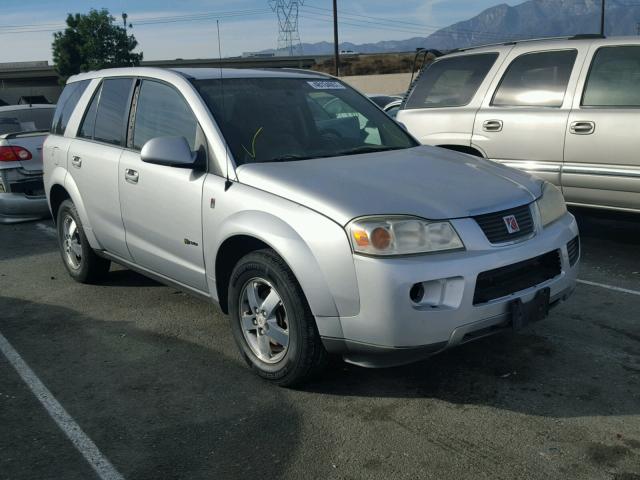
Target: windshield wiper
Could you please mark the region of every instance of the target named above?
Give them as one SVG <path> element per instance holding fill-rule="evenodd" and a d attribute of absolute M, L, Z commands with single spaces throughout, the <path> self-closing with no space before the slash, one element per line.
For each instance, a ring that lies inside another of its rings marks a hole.
<path fill-rule="evenodd" d="M 293 154 L 287 154 L 289 155 L 284 155 L 280 157 L 273 158 L 267 161 L 266 163 L 275 162 L 283 162 L 290 161 L 305 160 L 313 157 L 306 156 L 302 156 Z"/>
<path fill-rule="evenodd" d="M 340 153 L 335 156 L 348 155 L 353 155 L 358 154 L 380 152 L 384 151 L 397 150 L 403 148 L 401 147 L 378 146 L 374 145 L 365 145 L 348 150 Z"/>

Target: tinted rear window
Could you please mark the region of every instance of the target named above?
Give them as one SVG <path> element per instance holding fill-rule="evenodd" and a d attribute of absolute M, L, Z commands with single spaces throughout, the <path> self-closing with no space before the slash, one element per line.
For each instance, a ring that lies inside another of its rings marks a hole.
<path fill-rule="evenodd" d="M 54 111 L 54 108 L 30 108 L 26 109 L 13 110 L 0 112 L 0 133 L 8 133 L 50 130 Z"/>
<path fill-rule="evenodd" d="M 128 78 L 119 78 L 117 79 L 108 79 L 103 82 L 95 123 L 94 136 L 94 140 L 116 145 L 124 145 L 125 118 L 127 117 L 131 90 L 133 80 Z"/>
<path fill-rule="evenodd" d="M 64 89 L 58 101 L 57 105 L 51 126 L 51 133 L 53 134 L 64 135 L 68 122 L 80 98 L 89 84 L 90 80 L 86 80 L 68 84 Z"/>
<path fill-rule="evenodd" d="M 441 59 L 430 64 L 421 74 L 407 101 L 405 108 L 410 109 L 465 106 L 469 103 L 498 57 L 497 53 L 482 54 L 461 56 Z"/>
<path fill-rule="evenodd" d="M 577 54 L 577 50 L 567 50 L 532 53 L 525 54 L 518 57 L 510 64 L 493 98 L 492 105 L 499 106 L 561 107 L 563 102 L 568 83 Z"/>
<path fill-rule="evenodd" d="M 619 46 L 617 47 L 604 47 L 599 49 L 594 57 L 588 77 L 583 99 L 582 105 L 596 107 L 640 107 L 640 46 Z"/>

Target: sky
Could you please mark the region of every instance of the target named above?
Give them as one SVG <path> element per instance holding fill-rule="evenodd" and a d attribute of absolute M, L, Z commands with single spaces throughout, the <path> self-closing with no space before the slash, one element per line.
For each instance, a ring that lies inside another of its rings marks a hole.
<path fill-rule="evenodd" d="M 39 0 L 0 0 L 2 13 L 0 17 L 0 62 L 47 60 L 51 62 L 51 44 L 53 31 L 64 29 L 64 21 L 68 13 L 85 13 L 92 8 L 106 8 L 120 21 L 121 12 L 126 12 L 145 60 L 184 58 L 209 58 L 218 56 L 216 29 L 216 17 L 220 20 L 223 56 L 237 56 L 244 52 L 275 48 L 277 44 L 278 26 L 276 14 L 270 9 L 268 0 Z M 340 42 L 366 43 L 384 40 L 400 40 L 418 36 L 426 36 L 439 28 L 461 20 L 465 20 L 498 3 L 517 4 L 525 0 L 337 0 L 340 14 Z M 299 15 L 299 29 L 302 42 L 333 41 L 331 12 L 332 0 L 304 0 Z"/>

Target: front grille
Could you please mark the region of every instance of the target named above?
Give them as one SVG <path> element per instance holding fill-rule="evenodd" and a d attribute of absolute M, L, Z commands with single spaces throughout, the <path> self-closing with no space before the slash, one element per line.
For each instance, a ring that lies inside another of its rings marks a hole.
<path fill-rule="evenodd" d="M 476 216 L 474 218 L 485 234 L 488 239 L 491 243 L 502 243 L 507 242 L 531 235 L 534 230 L 534 225 L 530 207 L 528 204 L 522 206 L 498 212 Z M 509 233 L 504 218 L 511 215 L 515 216 L 520 231 Z"/>
<path fill-rule="evenodd" d="M 567 243 L 567 248 L 570 266 L 574 267 L 580 255 L 580 241 L 579 236 L 577 236 Z"/>
<path fill-rule="evenodd" d="M 561 274 L 561 259 L 559 250 L 555 250 L 546 254 L 503 267 L 483 272 L 477 276 L 473 305 L 485 303 L 537 285 L 556 277 Z"/>

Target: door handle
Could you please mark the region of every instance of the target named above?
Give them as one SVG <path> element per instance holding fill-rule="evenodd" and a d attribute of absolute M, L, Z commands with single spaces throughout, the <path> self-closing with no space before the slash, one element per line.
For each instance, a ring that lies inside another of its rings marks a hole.
<path fill-rule="evenodd" d="M 77 168 L 81 168 L 82 163 L 82 159 L 78 156 L 73 156 L 71 162 L 73 166 Z"/>
<path fill-rule="evenodd" d="M 137 171 L 132 169 L 125 169 L 125 180 L 130 183 L 134 184 L 138 183 L 139 177 L 139 175 Z"/>
<path fill-rule="evenodd" d="M 483 130 L 489 132 L 498 132 L 502 131 L 503 126 L 503 122 L 500 120 L 488 120 L 483 123 Z"/>
<path fill-rule="evenodd" d="M 595 132 L 595 123 L 592 121 L 577 121 L 570 124 L 570 133 L 578 135 L 589 135 Z"/>

